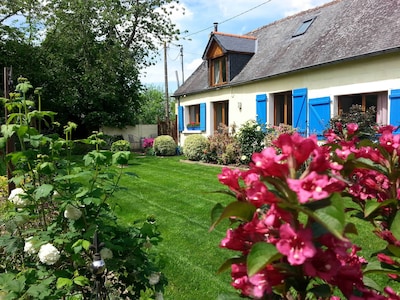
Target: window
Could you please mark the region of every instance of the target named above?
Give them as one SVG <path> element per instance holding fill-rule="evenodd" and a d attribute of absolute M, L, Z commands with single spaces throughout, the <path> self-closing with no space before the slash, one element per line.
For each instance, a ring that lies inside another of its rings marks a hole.
<path fill-rule="evenodd" d="M 189 106 L 189 123 L 199 123 L 200 121 L 200 104 L 196 105 Z"/>
<path fill-rule="evenodd" d="M 229 126 L 228 117 L 228 110 L 229 106 L 228 105 L 228 101 L 223 101 L 219 102 L 215 102 L 214 105 L 214 128 L 216 131 L 221 123 L 227 125 L 225 126 Z"/>
<path fill-rule="evenodd" d="M 280 124 L 292 125 L 292 92 L 286 92 L 282 93 L 279 93 L 274 95 L 274 125 L 278 126 Z"/>
<path fill-rule="evenodd" d="M 311 25 L 315 19 L 314 17 L 303 22 L 292 36 L 293 37 L 299 36 L 304 34 L 308 29 Z"/>
<path fill-rule="evenodd" d="M 227 72 L 226 61 L 226 57 L 220 57 L 215 59 L 211 60 L 211 77 L 210 75 L 211 81 L 212 79 L 211 85 L 217 85 L 222 84 L 227 82 Z"/>
<path fill-rule="evenodd" d="M 339 115 L 350 112 L 350 108 L 354 105 L 358 105 L 361 106 L 363 112 L 364 112 L 371 107 L 375 107 L 375 111 L 377 107 L 378 98 L 378 94 L 356 94 L 354 95 L 347 95 L 339 96 L 338 99 L 338 111 Z"/>

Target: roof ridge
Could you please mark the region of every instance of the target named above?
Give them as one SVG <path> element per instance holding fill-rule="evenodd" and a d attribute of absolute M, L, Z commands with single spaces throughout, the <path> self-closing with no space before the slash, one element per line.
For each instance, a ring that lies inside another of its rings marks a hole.
<path fill-rule="evenodd" d="M 240 35 L 236 34 L 226 33 L 215 31 L 211 33 L 213 34 L 211 35 L 219 35 L 233 37 L 247 39 L 256 40 L 256 37 L 247 35 Z"/>

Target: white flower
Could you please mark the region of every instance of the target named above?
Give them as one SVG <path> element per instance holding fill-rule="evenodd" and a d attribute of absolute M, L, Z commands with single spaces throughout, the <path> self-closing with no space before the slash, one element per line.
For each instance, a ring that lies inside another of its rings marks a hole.
<path fill-rule="evenodd" d="M 28 237 L 30 238 L 25 239 L 24 252 L 25 252 L 30 255 L 35 254 L 37 253 L 37 249 L 35 247 L 33 242 L 32 241 L 32 237 Z"/>
<path fill-rule="evenodd" d="M 8 198 L 8 200 L 14 204 L 15 205 L 21 207 L 26 206 L 27 202 L 27 199 L 23 197 L 27 195 L 26 194 L 22 188 L 16 188 L 12 190 Z"/>
<path fill-rule="evenodd" d="M 81 210 L 69 204 L 68 204 L 64 212 L 64 217 L 73 220 L 78 220 L 82 215 L 82 214 Z"/>
<path fill-rule="evenodd" d="M 107 248 L 103 248 L 100 250 L 100 254 L 101 258 L 105 260 L 106 259 L 111 259 L 113 256 L 113 254 L 111 250 Z"/>
<path fill-rule="evenodd" d="M 156 292 L 156 295 L 155 300 L 164 300 L 163 295 L 163 293 L 161 292 Z"/>
<path fill-rule="evenodd" d="M 261 127 L 259 126 L 257 126 L 256 129 L 256 131 L 261 131 Z"/>
<path fill-rule="evenodd" d="M 242 155 L 241 158 L 242 161 L 244 161 L 248 158 L 247 157 L 246 155 Z"/>
<path fill-rule="evenodd" d="M 150 275 L 149 280 L 150 285 L 155 285 L 159 282 L 160 278 L 160 273 L 156 273 L 154 272 Z"/>
<path fill-rule="evenodd" d="M 38 255 L 41 262 L 48 265 L 52 265 L 56 263 L 59 259 L 60 257 L 60 253 L 57 249 L 56 247 L 49 243 L 46 244 L 41 246 Z"/>

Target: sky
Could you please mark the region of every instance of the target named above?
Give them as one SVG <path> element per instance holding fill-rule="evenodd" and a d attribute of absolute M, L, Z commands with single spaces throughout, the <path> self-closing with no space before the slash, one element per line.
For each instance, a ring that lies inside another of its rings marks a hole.
<path fill-rule="evenodd" d="M 210 36 L 214 28 L 213 22 L 218 22 L 218 31 L 233 34 L 245 34 L 258 28 L 278 20 L 305 10 L 319 6 L 332 1 L 333 0 L 219 0 L 180 0 L 178 5 L 171 18 L 183 34 L 181 35 L 185 38 L 167 45 L 167 57 L 168 89 L 170 96 L 178 87 L 178 80 L 181 85 L 183 79 L 187 79 L 202 62 L 202 56 Z M 161 44 L 158 52 L 159 56 L 157 64 L 141 71 L 141 80 L 143 84 L 154 86 L 163 90 L 165 87 L 165 76 L 164 49 Z M 182 8 L 186 12 L 182 15 Z"/>

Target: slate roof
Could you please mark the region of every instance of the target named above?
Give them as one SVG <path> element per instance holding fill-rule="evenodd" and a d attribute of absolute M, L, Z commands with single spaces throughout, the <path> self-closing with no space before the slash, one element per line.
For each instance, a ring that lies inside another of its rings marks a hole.
<path fill-rule="evenodd" d="M 230 52 L 241 53 L 255 53 L 256 47 L 256 37 L 252 36 L 243 36 L 223 33 L 217 32 L 213 32 L 210 38 L 206 48 L 202 57 L 203 59 L 207 59 L 206 58 L 207 53 L 214 41 L 218 43 L 222 48 L 224 53 Z"/>
<path fill-rule="evenodd" d="M 316 67 L 376 55 L 387 52 L 395 52 L 400 51 L 400 0 L 337 0 L 319 7 L 288 17 L 265 26 L 248 33 L 247 36 L 253 36 L 257 39 L 256 52 L 240 73 L 225 86 L 237 85 Z M 197 69 L 174 94 L 174 96 L 197 93 L 216 88 L 208 86 L 208 76 L 207 63 L 204 61 Z M 305 34 L 296 37 L 292 37 L 300 25 L 311 18 L 315 19 Z M 236 49 L 231 44 L 229 49 Z"/>

